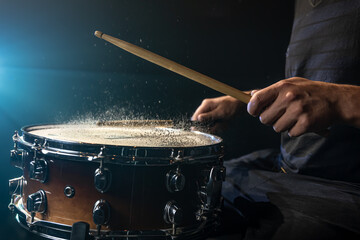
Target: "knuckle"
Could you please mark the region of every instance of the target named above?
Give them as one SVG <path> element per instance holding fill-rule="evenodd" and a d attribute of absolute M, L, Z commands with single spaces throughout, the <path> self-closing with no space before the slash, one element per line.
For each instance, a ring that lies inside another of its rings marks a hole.
<path fill-rule="evenodd" d="M 296 99 L 296 95 L 294 91 L 290 90 L 288 90 L 285 94 L 285 99 L 284 97 L 285 102 L 289 103 L 295 100 Z"/>
<path fill-rule="evenodd" d="M 278 84 L 279 87 L 282 88 L 286 88 L 292 85 L 291 84 L 287 79 L 283 79 L 285 80 L 280 80 Z"/>
<path fill-rule="evenodd" d="M 297 104 L 293 106 L 293 113 L 296 115 L 301 115 L 304 111 L 304 106 L 303 108 L 302 104 Z"/>
<path fill-rule="evenodd" d="M 201 104 L 206 105 L 210 103 L 211 99 L 207 99 L 209 98 L 205 99 L 201 102 L 203 103 Z"/>
<path fill-rule="evenodd" d="M 287 79 L 283 79 L 285 80 L 281 80 L 278 82 L 278 86 L 281 87 L 285 85 L 287 81 Z"/>

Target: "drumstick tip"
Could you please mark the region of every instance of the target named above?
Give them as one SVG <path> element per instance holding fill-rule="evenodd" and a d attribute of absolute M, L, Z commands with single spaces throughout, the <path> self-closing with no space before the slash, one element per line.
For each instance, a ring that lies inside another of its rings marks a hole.
<path fill-rule="evenodd" d="M 94 35 L 99 38 L 102 38 L 103 33 L 100 31 L 95 31 Z"/>

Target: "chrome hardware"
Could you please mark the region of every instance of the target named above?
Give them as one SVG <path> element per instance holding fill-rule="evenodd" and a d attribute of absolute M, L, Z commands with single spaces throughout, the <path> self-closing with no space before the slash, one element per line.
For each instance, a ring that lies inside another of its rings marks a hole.
<path fill-rule="evenodd" d="M 69 186 L 69 185 L 64 188 L 64 193 L 67 198 L 71 198 L 74 197 L 75 193 L 75 189 L 71 186 Z"/>
<path fill-rule="evenodd" d="M 21 195 L 22 193 L 23 181 L 23 177 L 17 177 L 19 178 L 14 178 L 9 180 L 9 195 Z"/>
<path fill-rule="evenodd" d="M 222 166 L 215 166 L 211 169 L 209 179 L 206 189 L 207 199 L 206 207 L 215 207 L 218 203 L 219 205 L 218 201 L 221 195 L 222 182 L 225 180 L 226 172 L 226 168 Z"/>
<path fill-rule="evenodd" d="M 98 200 L 95 204 L 93 210 L 93 219 L 94 223 L 98 226 L 105 225 L 109 222 L 110 218 L 110 205 L 104 200 Z"/>
<path fill-rule="evenodd" d="M 175 161 L 182 161 L 184 157 L 184 150 L 178 150 L 178 155 L 175 157 Z"/>
<path fill-rule="evenodd" d="M 181 172 L 179 168 L 178 167 L 175 171 L 173 170 L 169 171 L 166 175 L 166 186 L 168 191 L 171 192 L 178 192 L 183 190 L 185 185 L 185 177 Z"/>
<path fill-rule="evenodd" d="M 43 213 L 45 213 L 47 209 L 47 203 L 46 194 L 44 190 L 39 190 L 39 191 L 28 196 L 26 206 L 29 213 L 30 211 L 31 215 L 31 222 L 33 222 L 36 212 Z"/>
<path fill-rule="evenodd" d="M 105 146 L 104 146 L 100 148 L 100 151 L 98 155 L 98 158 L 103 158 L 107 155 L 105 155 L 105 150 L 106 150 Z"/>
<path fill-rule="evenodd" d="M 164 218 L 165 222 L 169 224 L 178 225 L 182 222 L 183 216 L 183 210 L 179 207 L 175 201 L 169 201 L 166 205 L 164 209 Z"/>
<path fill-rule="evenodd" d="M 34 154 L 33 159 L 30 163 L 29 170 L 29 175 L 30 179 L 38 181 L 42 183 L 46 182 L 48 175 L 48 164 L 46 160 L 42 158 L 43 159 L 38 159 L 37 154 L 41 151 L 41 147 L 36 138 L 33 145 L 32 144 L 32 149 L 34 149 Z"/>
<path fill-rule="evenodd" d="M 23 150 L 17 149 L 13 149 L 15 150 L 11 150 L 10 155 L 10 164 L 15 167 L 22 169 L 23 169 L 24 165 L 23 156 L 25 153 Z"/>
<path fill-rule="evenodd" d="M 23 169 L 23 150 L 18 149 L 18 140 L 19 138 L 18 131 L 15 131 L 15 132 L 12 138 L 14 143 L 14 148 L 10 153 L 10 164 L 15 167 L 22 169 Z"/>
<path fill-rule="evenodd" d="M 222 183 L 225 179 L 226 175 L 226 168 L 222 166 L 215 166 L 210 169 L 204 170 L 203 175 L 204 179 L 200 182 L 198 192 L 198 198 L 200 203 L 200 207 L 196 214 L 196 219 L 199 221 L 205 221 L 209 215 L 215 214 L 215 212 L 221 208 L 222 202 L 221 193 Z"/>
<path fill-rule="evenodd" d="M 111 185 L 112 175 L 109 169 L 105 168 L 104 168 L 101 166 L 100 168 L 96 169 L 94 177 L 94 181 L 95 187 L 99 192 L 103 193 L 107 191 L 108 191 Z"/>
<path fill-rule="evenodd" d="M 36 180 L 42 183 L 46 182 L 48 173 L 48 169 L 47 162 L 45 159 L 34 159 L 34 160 L 30 162 L 29 175 L 30 179 L 35 180 Z"/>
<path fill-rule="evenodd" d="M 98 156 L 100 159 L 100 167 L 97 169 L 96 170 L 94 176 L 94 183 L 95 187 L 99 192 L 103 193 L 109 190 L 112 180 L 112 176 L 111 172 L 108 168 L 104 168 L 103 165 L 105 147 L 102 147 L 100 152 L 98 155 Z"/>

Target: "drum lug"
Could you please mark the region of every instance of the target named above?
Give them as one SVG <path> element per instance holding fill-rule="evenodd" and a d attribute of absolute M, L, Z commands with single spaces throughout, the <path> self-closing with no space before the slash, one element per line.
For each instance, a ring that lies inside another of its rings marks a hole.
<path fill-rule="evenodd" d="M 105 149 L 105 147 L 102 147 L 100 152 L 98 155 L 98 156 L 100 160 L 100 167 L 97 169 L 96 170 L 94 174 L 94 184 L 96 189 L 101 193 L 107 192 L 109 189 L 111 185 L 112 180 L 112 176 L 111 172 L 108 168 L 104 168 L 103 165 L 105 163 L 103 163 L 105 155 L 104 153 Z"/>
<path fill-rule="evenodd" d="M 26 204 L 27 209 L 31 214 L 31 224 L 34 220 L 34 219 L 36 212 L 41 213 L 45 213 L 47 209 L 47 201 L 46 194 L 44 190 L 39 190 L 39 191 L 28 196 Z"/>
<path fill-rule="evenodd" d="M 204 186 L 202 183 L 198 192 L 198 197 L 201 204 L 200 208 L 196 214 L 196 218 L 198 221 L 205 220 L 209 214 L 213 214 L 217 209 L 220 209 L 222 202 L 221 193 L 222 183 L 225 179 L 226 175 L 226 168 L 222 166 L 213 166 L 210 171 L 208 170 L 203 172 L 209 177 L 205 178 L 208 179 Z"/>
<path fill-rule="evenodd" d="M 9 180 L 9 194 L 11 197 L 10 203 L 9 203 L 8 207 L 10 211 L 14 212 L 15 208 L 14 200 L 18 197 L 22 195 L 23 191 L 24 178 L 22 177 L 17 177 L 19 178 L 14 178 Z"/>
<path fill-rule="evenodd" d="M 18 140 L 19 138 L 18 131 L 15 131 L 15 132 L 12 138 L 14 143 L 14 148 L 10 153 L 10 164 L 15 167 L 22 169 L 23 169 L 23 156 L 26 152 L 24 150 L 20 149 L 18 149 Z"/>
<path fill-rule="evenodd" d="M 221 194 L 222 183 L 225 179 L 226 173 L 226 168 L 222 166 L 215 166 L 211 169 L 210 173 L 209 180 L 206 187 L 207 201 L 207 206 L 211 208 L 216 206 L 214 205 L 218 204 L 218 199 L 220 198 Z"/>
<path fill-rule="evenodd" d="M 107 201 L 101 199 L 96 202 L 93 209 L 93 219 L 94 223 L 98 226 L 98 228 L 109 223 L 110 217 L 110 206 Z"/>
<path fill-rule="evenodd" d="M 24 178 L 21 176 L 22 177 L 14 178 L 9 180 L 9 195 L 22 195 L 23 186 L 23 182 Z"/>
<path fill-rule="evenodd" d="M 30 179 L 38 181 L 42 183 L 46 182 L 48 173 L 48 165 L 46 160 L 44 159 L 36 159 L 30 162 L 29 175 Z"/>
<path fill-rule="evenodd" d="M 184 150 L 181 150 L 183 149 L 177 151 L 177 155 L 175 156 L 176 153 L 174 152 L 177 150 L 173 149 L 172 150 L 170 157 L 172 159 L 171 163 L 178 162 L 180 162 L 184 160 Z"/>
<path fill-rule="evenodd" d="M 32 147 L 33 150 L 34 148 L 34 155 L 33 159 L 30 163 L 29 171 L 29 175 L 30 179 L 38 181 L 42 183 L 46 182 L 48 175 L 48 164 L 46 160 L 42 158 L 43 159 L 39 159 L 37 156 L 40 151 L 41 151 L 41 147 L 38 143 L 37 139 L 35 139 L 35 141 Z"/>
<path fill-rule="evenodd" d="M 112 175 L 109 169 L 105 168 L 104 168 L 101 166 L 100 168 L 96 169 L 94 177 L 94 183 L 95 187 L 100 193 L 104 193 L 108 191 L 111 185 L 112 177 Z"/>
<path fill-rule="evenodd" d="M 185 177 L 181 172 L 179 166 L 175 171 L 173 170 L 169 171 L 166 175 L 166 186 L 168 191 L 171 192 L 178 192 L 183 190 L 185 185 Z"/>
<path fill-rule="evenodd" d="M 175 157 L 175 161 L 182 161 L 184 157 L 184 150 L 178 150 L 178 155 Z"/>
<path fill-rule="evenodd" d="M 167 203 L 164 209 L 164 219 L 166 223 L 171 224 L 172 224 L 173 235 L 177 234 L 176 233 L 176 225 L 177 227 L 180 223 L 181 224 L 183 217 L 183 211 L 176 202 L 172 200 Z"/>

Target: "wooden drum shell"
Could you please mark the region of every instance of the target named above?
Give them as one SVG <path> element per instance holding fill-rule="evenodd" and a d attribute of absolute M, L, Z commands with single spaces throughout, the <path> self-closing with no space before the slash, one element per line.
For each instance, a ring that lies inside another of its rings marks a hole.
<path fill-rule="evenodd" d="M 111 214 L 109 223 L 107 227 L 110 230 L 117 230 L 121 229 L 132 230 L 139 230 L 166 229 L 172 227 L 163 220 L 163 214 L 165 206 L 168 201 L 174 200 L 184 209 L 184 226 L 196 224 L 195 213 L 200 203 L 197 194 L 199 181 L 202 181 L 201 171 L 210 170 L 212 166 L 207 164 L 181 165 L 180 169 L 186 180 L 184 189 L 179 192 L 169 192 L 166 187 L 166 175 L 170 170 L 175 170 L 177 166 L 137 166 L 109 164 L 105 165 L 112 173 L 112 184 L 110 188 L 107 192 L 103 193 L 98 192 L 94 186 L 94 172 L 99 167 L 99 163 L 89 162 L 66 161 L 57 159 L 46 159 L 49 167 L 49 179 L 44 183 L 30 179 L 28 168 L 31 157 L 25 163 L 24 174 L 23 199 L 25 199 L 31 194 L 41 189 L 46 192 L 47 200 L 47 211 L 43 214 L 37 212 L 36 217 L 42 220 L 71 225 L 75 222 L 81 221 L 88 222 L 92 229 L 97 229 L 92 219 L 92 212 L 95 202 L 101 199 L 105 200 L 110 204 L 111 210 Z M 72 186 L 75 190 L 75 195 L 71 198 L 65 197 L 64 190 L 66 186 Z"/>

